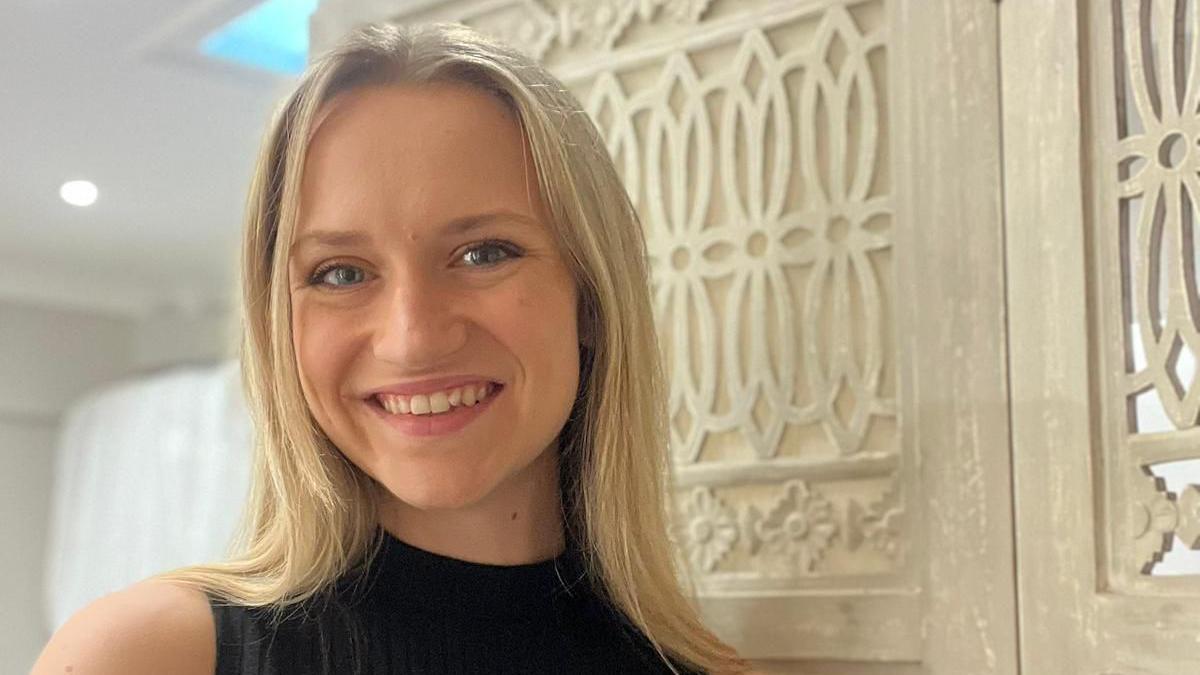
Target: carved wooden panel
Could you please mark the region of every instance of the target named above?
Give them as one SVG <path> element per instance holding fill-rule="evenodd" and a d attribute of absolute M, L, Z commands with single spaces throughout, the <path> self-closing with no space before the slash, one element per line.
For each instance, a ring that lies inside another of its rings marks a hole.
<path fill-rule="evenodd" d="M 878 87 L 885 75 L 881 2 L 848 6 L 836 5 L 745 27 L 690 49 L 664 48 L 662 59 L 605 70 L 578 84 L 588 110 L 600 125 L 629 190 L 648 225 L 656 304 L 671 380 L 671 443 L 682 487 L 680 537 L 708 589 L 778 589 L 828 574 L 887 572 L 901 552 L 901 502 L 892 477 L 898 461 L 895 418 L 894 338 L 891 333 L 891 214 L 886 149 Z"/>
<path fill-rule="evenodd" d="M 1197 286 L 1195 220 L 1200 197 L 1200 46 L 1193 40 L 1196 4 L 1193 0 L 1122 1 L 1111 4 L 1112 34 L 1103 47 L 1113 55 L 1113 79 L 1098 86 L 1112 106 L 1114 126 L 1097 128 L 1104 163 L 1100 188 L 1116 206 L 1094 223 L 1099 248 L 1097 269 L 1120 271 L 1104 276 L 1100 313 L 1103 317 L 1105 371 L 1108 375 L 1106 467 L 1114 517 L 1109 547 L 1111 580 L 1118 586 L 1151 590 L 1146 578 L 1174 547 L 1200 549 L 1200 485 L 1168 486 L 1162 465 L 1180 460 L 1199 459 L 1200 382 L 1195 382 L 1200 351 L 1200 290 Z"/>
<path fill-rule="evenodd" d="M 1173 557 L 1197 545 L 1197 479 L 1181 463 L 1199 458 L 1195 374 L 1198 320 L 1193 230 L 1198 197 L 1196 142 L 1200 132 L 1200 50 L 1192 38 L 1198 15 L 1194 0 L 1110 0 L 1092 3 L 1004 3 L 1002 14 L 1005 126 L 1006 226 L 1009 238 L 1014 457 L 1016 469 L 1022 665 L 1025 672 L 1164 675 L 1199 671 L 1200 576 Z"/>

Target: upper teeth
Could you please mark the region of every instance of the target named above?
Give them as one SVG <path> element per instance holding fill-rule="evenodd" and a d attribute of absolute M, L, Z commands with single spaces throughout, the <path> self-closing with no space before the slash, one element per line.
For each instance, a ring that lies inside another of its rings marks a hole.
<path fill-rule="evenodd" d="M 420 415 L 441 413 L 462 405 L 473 406 L 487 396 L 493 389 L 492 383 L 483 383 L 476 385 L 466 385 L 454 389 L 428 394 L 418 394 L 410 396 L 387 394 L 380 394 L 376 397 L 388 412 L 395 414 L 409 414 Z"/>

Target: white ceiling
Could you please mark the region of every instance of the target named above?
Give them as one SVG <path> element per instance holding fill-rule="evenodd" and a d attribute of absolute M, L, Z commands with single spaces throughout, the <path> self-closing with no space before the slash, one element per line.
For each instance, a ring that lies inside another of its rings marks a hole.
<path fill-rule="evenodd" d="M 276 102 L 294 81 L 205 59 L 194 48 L 205 33 L 254 4 L 254 0 L 0 0 L 0 299 L 136 315 L 171 306 L 186 308 L 226 304 L 234 288 L 243 201 L 258 144 Z M 101 198 L 92 207 L 67 206 L 57 195 L 62 181 L 83 177 L 98 184 Z"/>

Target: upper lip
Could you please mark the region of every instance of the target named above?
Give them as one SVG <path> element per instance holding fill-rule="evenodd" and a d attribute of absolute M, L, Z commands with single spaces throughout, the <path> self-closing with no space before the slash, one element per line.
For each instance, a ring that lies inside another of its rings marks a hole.
<path fill-rule="evenodd" d="M 500 383 L 489 377 L 478 375 L 461 375 L 427 379 L 423 380 L 391 384 L 367 392 L 365 399 L 384 394 L 409 396 L 419 394 L 426 394 L 453 389 L 464 385 L 485 382 Z"/>

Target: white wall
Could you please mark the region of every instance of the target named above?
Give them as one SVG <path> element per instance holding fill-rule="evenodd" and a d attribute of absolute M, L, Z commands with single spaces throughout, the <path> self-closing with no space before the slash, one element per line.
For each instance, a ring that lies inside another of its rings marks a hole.
<path fill-rule="evenodd" d="M 140 373 L 182 364 L 211 363 L 237 355 L 238 323 L 224 305 L 212 304 L 187 310 L 169 309 L 165 308 L 139 320 L 133 336 L 132 353 L 134 367 Z"/>
<path fill-rule="evenodd" d="M 46 529 L 40 525 L 47 520 L 52 466 L 51 459 L 55 434 L 52 427 L 36 422 L 0 419 L 0 534 L 4 542 L 0 551 L 0 673 L 22 673 L 28 671 L 47 636 L 41 603 L 41 590 Z"/>
<path fill-rule="evenodd" d="M 0 554 L 0 673 L 27 672 L 45 640 L 41 592 L 46 525 L 48 520 L 54 450 L 60 415 L 74 399 L 89 388 L 118 378 L 131 370 L 134 323 L 128 319 L 26 306 L 8 301 L 0 305 L 0 535 L 4 541 Z"/>
<path fill-rule="evenodd" d="M 164 312 L 142 319 L 34 306 L 11 301 L 0 301 L 0 538 L 0 673 L 27 673 L 47 639 L 42 597 L 46 526 L 48 522 L 55 450 L 62 413 L 85 392 L 141 373 L 179 363 L 214 362 L 236 352 L 224 311 L 212 308 L 187 317 Z"/>

